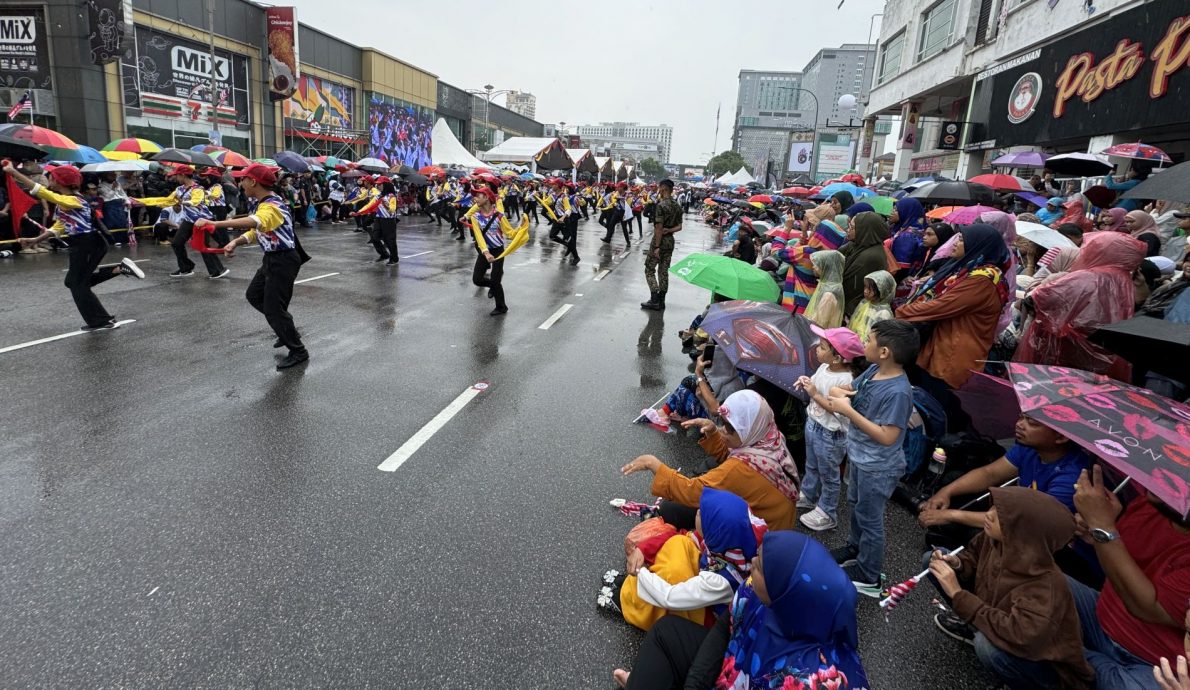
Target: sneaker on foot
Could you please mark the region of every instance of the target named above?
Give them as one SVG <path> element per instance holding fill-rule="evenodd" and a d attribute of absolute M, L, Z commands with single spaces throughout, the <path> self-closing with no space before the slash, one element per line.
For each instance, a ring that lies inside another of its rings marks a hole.
<path fill-rule="evenodd" d="M 215 274 L 210 275 L 210 279 L 217 279 L 225 277 L 230 274 L 230 269 L 224 268 L 222 272 Z"/>
<path fill-rule="evenodd" d="M 305 362 L 309 359 L 308 351 L 303 350 L 292 351 L 280 362 L 276 366 L 277 370 L 283 370 Z"/>
<path fill-rule="evenodd" d="M 799 519 L 802 525 L 814 531 L 823 531 L 833 529 L 838 523 L 833 519 L 820 508 L 816 506 L 812 511 L 806 514 L 802 515 Z"/>
<path fill-rule="evenodd" d="M 118 327 L 116 320 L 113 317 L 113 319 L 105 323 L 99 325 L 93 326 L 88 325 L 81 328 L 82 331 L 88 331 L 86 332 L 101 330 L 107 330 L 114 329 Z"/>
<path fill-rule="evenodd" d="M 126 275 L 130 275 L 142 280 L 145 279 L 145 273 L 130 258 L 123 258 L 120 263 L 122 269 L 122 273 Z"/>
<path fill-rule="evenodd" d="M 816 503 L 808 498 L 805 494 L 799 491 L 798 499 L 796 505 L 797 510 L 802 511 L 809 511 L 815 507 Z"/>
<path fill-rule="evenodd" d="M 399 259 L 391 259 L 386 262 L 387 266 L 397 265 L 399 261 Z"/>
<path fill-rule="evenodd" d="M 509 311 L 507 307 L 497 307 L 490 312 L 490 316 L 496 316 L 505 314 Z"/>
<path fill-rule="evenodd" d="M 172 278 L 189 277 L 195 275 L 192 269 L 187 270 L 179 269 L 169 274 Z"/>
<path fill-rule="evenodd" d="M 845 565 L 855 561 L 859 553 L 859 547 L 848 544 L 830 551 L 830 553 L 835 562 L 841 565 Z"/>
<path fill-rule="evenodd" d="M 882 595 L 879 578 L 875 581 L 871 581 L 861 570 L 858 563 L 849 563 L 843 566 L 843 571 L 852 582 L 859 594 L 879 599 Z"/>
<path fill-rule="evenodd" d="M 947 611 L 938 613 L 934 617 L 935 625 L 945 634 L 955 639 L 970 645 L 974 646 L 974 642 L 975 630 L 963 619 L 952 612 Z"/>

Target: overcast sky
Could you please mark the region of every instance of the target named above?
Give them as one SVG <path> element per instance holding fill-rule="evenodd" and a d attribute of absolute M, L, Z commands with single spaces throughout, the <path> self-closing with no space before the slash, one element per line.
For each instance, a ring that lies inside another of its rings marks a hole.
<path fill-rule="evenodd" d="M 871 16 L 882 11 L 884 0 L 848 0 L 836 11 L 837 0 L 664 1 L 594 0 L 565 2 L 442 0 L 293 0 L 300 21 L 359 46 L 373 47 L 437 75 L 440 79 L 463 89 L 478 89 L 485 85 L 531 92 L 537 97 L 537 120 L 546 123 L 586 124 L 617 120 L 674 126 L 672 163 L 702 163 L 713 149 L 716 108 L 722 104 L 721 124 L 715 151 L 729 149 L 739 69 L 801 70 L 818 49 L 868 41 Z M 872 40 L 880 33 L 878 17 Z"/>

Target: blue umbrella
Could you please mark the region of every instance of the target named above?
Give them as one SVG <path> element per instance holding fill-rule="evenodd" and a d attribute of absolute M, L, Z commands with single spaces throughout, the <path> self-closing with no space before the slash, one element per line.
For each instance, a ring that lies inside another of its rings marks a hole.
<path fill-rule="evenodd" d="M 534 179 L 534 175 L 530 172 L 523 172 L 517 178 L 523 181 L 529 181 Z"/>
<path fill-rule="evenodd" d="M 728 204 L 732 204 L 737 200 L 720 196 L 712 196 L 711 199 L 717 203 Z"/>
<path fill-rule="evenodd" d="M 66 150 L 68 149 L 55 148 L 53 152 L 53 158 L 55 162 L 76 163 L 83 163 L 85 164 L 106 162 L 108 159 L 101 154 L 94 148 L 80 145 L 77 149 Z"/>
<path fill-rule="evenodd" d="M 310 164 L 302 156 L 290 151 L 282 151 L 275 155 L 273 158 L 279 166 L 291 173 L 302 173 L 310 171 Z"/>
<path fill-rule="evenodd" d="M 851 194 L 855 200 L 877 195 L 871 190 L 860 187 L 850 183 L 844 183 L 840 182 L 831 184 L 826 186 L 816 195 L 824 198 L 828 198 L 839 192 L 845 191 Z"/>

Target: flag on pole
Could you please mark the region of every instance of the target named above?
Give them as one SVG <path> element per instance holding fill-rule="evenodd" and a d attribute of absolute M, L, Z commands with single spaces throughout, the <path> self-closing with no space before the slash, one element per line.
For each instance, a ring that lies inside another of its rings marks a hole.
<path fill-rule="evenodd" d="M 25 192 L 16 182 L 11 175 L 6 177 L 7 191 L 10 204 L 10 216 L 12 224 L 13 235 L 14 239 L 20 236 L 21 220 L 25 215 L 38 201 Z"/>
<path fill-rule="evenodd" d="M 31 89 L 28 89 L 22 96 L 14 106 L 9 110 L 7 116 L 10 121 L 15 119 L 20 113 L 25 112 L 32 113 L 33 107 Z"/>

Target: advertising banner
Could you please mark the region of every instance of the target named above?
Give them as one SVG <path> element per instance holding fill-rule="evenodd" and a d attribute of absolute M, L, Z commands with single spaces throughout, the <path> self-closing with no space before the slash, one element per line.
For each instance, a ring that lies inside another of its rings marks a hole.
<path fill-rule="evenodd" d="M 270 86 L 270 101 L 278 101 L 290 98 L 297 87 L 297 82 L 299 75 L 299 56 L 297 38 L 297 27 L 293 7 L 267 7 L 265 11 L 266 28 L 268 51 L 268 82 Z"/>
<path fill-rule="evenodd" d="M 89 43 L 92 64 L 103 65 L 118 61 L 126 48 L 126 39 L 131 39 L 132 29 L 131 23 L 132 11 L 132 0 L 87 0 L 90 32 Z"/>
<path fill-rule="evenodd" d="M 42 9 L 37 7 L 6 7 L 0 8 L 0 86 L 17 89 L 52 89 L 52 84 L 45 19 Z"/>
<path fill-rule="evenodd" d="M 812 142 L 793 142 L 790 147 L 789 160 L 787 167 L 787 171 L 792 172 L 804 172 L 808 173 L 811 169 L 813 157 L 813 149 L 814 147 Z"/>
<path fill-rule="evenodd" d="M 963 123 L 958 121 L 943 121 L 939 131 L 939 138 L 937 144 L 937 148 L 943 150 L 958 150 L 960 146 L 962 127 Z"/>
<path fill-rule="evenodd" d="M 381 159 L 393 165 L 404 164 L 417 169 L 431 164 L 430 152 L 431 134 L 434 122 L 434 114 L 432 110 L 371 92 L 368 107 L 368 133 L 369 139 L 368 156 Z M 503 131 L 496 130 L 491 147 L 503 141 Z"/>
<path fill-rule="evenodd" d="M 283 103 L 283 115 L 287 122 L 285 126 L 328 136 L 342 136 L 354 126 L 355 88 L 306 75 L 299 78 L 293 95 Z"/>
<path fill-rule="evenodd" d="M 816 171 L 818 177 L 831 176 L 841 173 L 849 168 L 855 143 L 847 144 L 819 144 L 818 165 Z"/>

